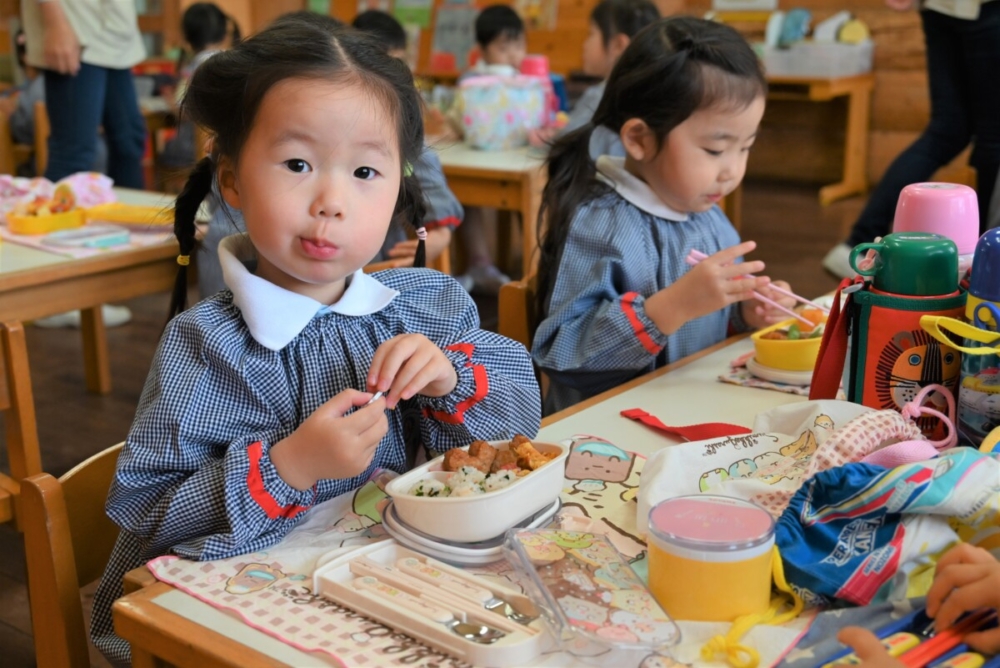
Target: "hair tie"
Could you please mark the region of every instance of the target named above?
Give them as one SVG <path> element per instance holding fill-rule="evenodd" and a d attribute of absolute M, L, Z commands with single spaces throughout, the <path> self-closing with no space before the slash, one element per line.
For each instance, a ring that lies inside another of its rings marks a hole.
<path fill-rule="evenodd" d="M 403 177 L 409 177 L 413 175 L 414 171 L 413 164 L 408 161 L 404 164 L 403 171 Z"/>
<path fill-rule="evenodd" d="M 190 255 L 178 255 L 176 259 L 177 264 L 181 266 L 188 266 L 190 263 Z"/>
<path fill-rule="evenodd" d="M 428 235 L 426 227 L 422 226 L 416 229 L 416 235 L 419 241 L 426 241 Z"/>

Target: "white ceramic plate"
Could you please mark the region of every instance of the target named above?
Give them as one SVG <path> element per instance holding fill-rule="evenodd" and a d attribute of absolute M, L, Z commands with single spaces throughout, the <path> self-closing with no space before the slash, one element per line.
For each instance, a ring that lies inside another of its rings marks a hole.
<path fill-rule="evenodd" d="M 489 540 L 476 543 L 461 543 L 436 540 L 408 526 L 398 516 L 391 500 L 382 513 L 383 525 L 387 533 L 401 544 L 424 554 L 453 564 L 468 565 L 480 565 L 492 563 L 502 558 L 502 546 L 505 533 Z M 545 507 L 516 525 L 520 528 L 535 528 L 546 525 L 561 508 L 561 501 L 558 497 L 554 503 Z"/>
<path fill-rule="evenodd" d="M 757 363 L 755 357 L 750 357 L 746 363 L 747 370 L 753 375 L 763 380 L 798 386 L 806 386 L 810 385 L 812 378 L 812 371 L 792 371 L 777 369 Z"/>

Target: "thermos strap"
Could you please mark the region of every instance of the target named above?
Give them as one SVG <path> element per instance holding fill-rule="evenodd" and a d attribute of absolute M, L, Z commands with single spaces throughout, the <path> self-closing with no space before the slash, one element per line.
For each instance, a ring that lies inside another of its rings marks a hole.
<path fill-rule="evenodd" d="M 836 292 L 827 321 L 811 381 L 809 400 L 828 399 L 835 399 L 840 386 L 847 353 L 850 294 L 842 309 L 841 302 L 841 293 L 855 282 L 851 279 L 843 279 Z"/>
<path fill-rule="evenodd" d="M 982 329 L 961 320 L 949 317 L 936 315 L 925 315 L 920 318 L 921 328 L 938 341 L 965 354 L 976 355 L 1000 354 L 1000 334 Z M 983 344 L 977 347 L 969 347 L 956 344 L 954 339 L 946 334 L 953 334 L 961 338 Z"/>

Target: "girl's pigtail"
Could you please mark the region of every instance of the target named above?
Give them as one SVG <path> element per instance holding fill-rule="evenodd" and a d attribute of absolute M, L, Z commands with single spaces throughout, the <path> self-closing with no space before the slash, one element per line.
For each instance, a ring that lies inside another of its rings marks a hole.
<path fill-rule="evenodd" d="M 603 186 L 596 178 L 596 166 L 590 155 L 589 144 L 595 125 L 592 121 L 556 140 L 549 151 L 547 163 L 548 180 L 544 189 L 539 214 L 539 249 L 538 278 L 536 294 L 536 308 L 540 318 L 546 316 L 549 297 L 554 286 L 560 253 L 565 243 L 576 208 L 600 191 Z"/>
<path fill-rule="evenodd" d="M 172 295 L 168 320 L 182 312 L 186 307 L 187 283 L 187 269 L 195 244 L 196 225 L 195 221 L 200 205 L 211 190 L 214 174 L 213 162 L 209 156 L 196 163 L 182 191 L 178 196 L 175 203 L 174 231 L 180 250 L 177 260 L 179 267 Z"/>
<path fill-rule="evenodd" d="M 426 246 L 425 242 L 427 234 L 423 221 L 426 213 L 426 206 L 421 188 L 418 180 L 412 171 L 412 167 L 408 164 L 404 170 L 399 198 L 396 209 L 398 215 L 416 231 L 418 243 L 413 267 L 422 268 L 426 266 Z"/>

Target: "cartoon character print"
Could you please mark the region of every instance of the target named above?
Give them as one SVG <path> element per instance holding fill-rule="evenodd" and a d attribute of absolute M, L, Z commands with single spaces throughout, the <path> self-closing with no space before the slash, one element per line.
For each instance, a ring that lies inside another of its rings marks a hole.
<path fill-rule="evenodd" d="M 639 641 L 638 636 L 631 631 L 628 626 L 612 624 L 603 626 L 596 630 L 595 635 L 614 642 L 631 643 L 635 643 Z"/>
<path fill-rule="evenodd" d="M 779 449 L 779 453 L 783 456 L 798 459 L 806 459 L 812 455 L 818 447 L 818 442 L 815 435 L 810 428 L 801 434 L 795 441 Z"/>
<path fill-rule="evenodd" d="M 623 483 L 629 478 L 633 467 L 635 456 L 608 442 L 590 437 L 580 437 L 572 440 L 570 452 L 567 458 L 565 478 L 576 481 L 571 494 L 582 493 L 589 496 L 599 494 L 607 488 L 607 483 Z"/>
<path fill-rule="evenodd" d="M 280 564 L 275 563 L 270 565 L 261 563 L 249 563 L 242 566 L 237 573 L 226 581 L 225 590 L 232 594 L 242 595 L 257 592 L 269 587 L 286 576 L 280 569 Z"/>
<path fill-rule="evenodd" d="M 744 458 L 737 461 L 731 464 L 727 472 L 729 478 L 742 478 L 751 476 L 757 469 L 757 465 L 752 459 Z"/>
<path fill-rule="evenodd" d="M 638 668 L 692 668 L 692 664 L 680 663 L 669 657 L 658 654 L 651 654 L 643 659 Z"/>
<path fill-rule="evenodd" d="M 581 532 L 567 531 L 556 531 L 551 534 L 552 541 L 557 545 L 566 549 L 582 549 L 590 547 L 594 542 L 593 535 Z"/>
<path fill-rule="evenodd" d="M 668 642 L 677 635 L 678 630 L 674 623 L 662 615 L 662 621 L 642 617 L 625 610 L 613 610 L 610 615 L 611 624 L 621 625 L 629 629 L 637 636 L 640 641 L 651 644 Z"/>
<path fill-rule="evenodd" d="M 717 468 L 701 474 L 698 485 L 701 492 L 707 492 L 731 477 L 727 469 Z"/>
<path fill-rule="evenodd" d="M 336 521 L 332 528 L 342 533 L 358 535 L 345 541 L 344 545 L 354 542 L 358 538 L 375 538 L 385 534 L 384 530 L 381 525 L 381 508 L 387 505 L 386 501 L 389 497 L 374 482 L 370 481 L 356 490 L 352 498 L 352 508 Z"/>
<path fill-rule="evenodd" d="M 662 609 L 655 601 L 652 596 L 646 588 L 633 585 L 633 588 L 614 591 L 611 598 L 612 607 L 644 617 L 664 621 L 668 619 Z"/>
<path fill-rule="evenodd" d="M 570 553 L 582 562 L 584 562 L 592 568 L 596 568 L 604 564 L 615 560 L 619 557 L 618 553 L 613 546 L 603 541 L 596 541 L 585 547 L 571 549 Z"/>
<path fill-rule="evenodd" d="M 557 598 L 564 612 L 572 625 L 584 628 L 590 631 L 596 631 L 608 621 L 608 611 L 604 606 L 570 595 L 565 595 Z"/>
<path fill-rule="evenodd" d="M 635 585 L 635 579 L 632 573 L 620 562 L 615 561 L 606 564 L 595 570 L 594 576 L 595 581 L 602 586 L 609 589 L 622 589 L 631 587 Z"/>
<path fill-rule="evenodd" d="M 532 534 L 529 532 L 524 532 L 517 535 L 518 540 L 523 547 L 526 554 L 533 564 L 547 564 L 560 561 L 565 557 L 565 551 L 555 543 L 549 540 L 545 535 L 539 534 Z"/>
<path fill-rule="evenodd" d="M 961 357 L 955 350 L 942 344 L 921 329 L 898 332 L 883 348 L 876 367 L 876 392 L 881 408 L 900 410 L 915 397 L 926 385 L 941 384 L 953 392 L 957 386 L 960 375 Z M 936 428 L 937 419 L 933 417 L 922 417 L 917 419 L 918 426 L 926 433 Z M 943 398 L 934 393 L 930 398 L 931 407 L 946 412 L 947 407 Z"/>

